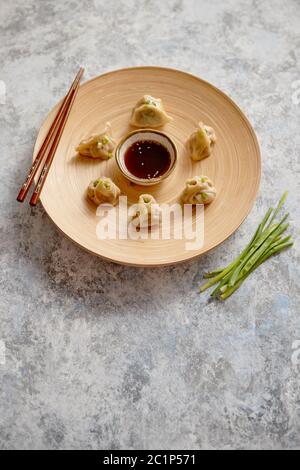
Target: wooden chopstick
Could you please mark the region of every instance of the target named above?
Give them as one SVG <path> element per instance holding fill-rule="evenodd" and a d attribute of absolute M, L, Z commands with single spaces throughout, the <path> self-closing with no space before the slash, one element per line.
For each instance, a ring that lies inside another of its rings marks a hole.
<path fill-rule="evenodd" d="M 50 142 L 58 128 L 58 126 L 68 107 L 70 102 L 70 99 L 75 89 L 78 88 L 84 69 L 80 68 L 73 82 L 58 111 L 44 140 L 32 165 L 23 184 L 17 197 L 17 201 L 22 202 L 24 201 L 26 197 L 31 185 L 34 178 L 39 168 L 45 154 L 48 148 Z"/>
<path fill-rule="evenodd" d="M 79 80 L 77 86 L 73 91 L 71 95 L 70 99 L 68 103 L 68 107 L 59 124 L 59 126 L 44 164 L 40 175 L 34 191 L 30 200 L 30 205 L 35 206 L 38 201 L 49 171 L 58 146 L 66 124 L 74 102 L 79 88 Z M 82 67 L 80 77 L 80 79 L 84 71 Z"/>

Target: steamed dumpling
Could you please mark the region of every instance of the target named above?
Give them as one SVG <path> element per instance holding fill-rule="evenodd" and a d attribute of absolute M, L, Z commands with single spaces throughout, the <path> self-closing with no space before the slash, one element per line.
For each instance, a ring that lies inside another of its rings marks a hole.
<path fill-rule="evenodd" d="M 110 178 L 106 177 L 101 177 L 95 180 L 94 180 L 89 184 L 87 192 L 88 196 L 97 206 L 103 203 L 115 205 L 117 204 L 120 194 L 120 190 L 113 182 Z"/>
<path fill-rule="evenodd" d="M 144 128 L 148 127 L 153 128 L 161 127 L 172 120 L 172 118 L 166 114 L 161 99 L 156 99 L 149 95 L 144 95 L 137 103 L 132 112 L 130 124 L 133 126 Z"/>
<path fill-rule="evenodd" d="M 107 123 L 105 128 L 100 134 L 94 135 L 87 139 L 82 141 L 78 146 L 76 150 L 80 155 L 106 160 L 110 159 L 113 155 L 113 153 L 116 143 L 112 137 L 111 127 L 110 123 Z"/>
<path fill-rule="evenodd" d="M 151 227 L 155 226 L 159 224 L 160 212 L 159 206 L 155 199 L 152 195 L 146 194 L 142 194 L 139 198 L 138 202 L 136 206 L 135 213 L 132 218 L 133 224 L 137 227 Z"/>
<path fill-rule="evenodd" d="M 208 177 L 204 176 L 195 176 L 192 178 L 187 180 L 185 188 L 182 193 L 181 198 L 183 204 L 209 204 L 215 199 L 216 195 L 216 190 L 212 181 Z"/>
<path fill-rule="evenodd" d="M 200 122 L 198 127 L 191 135 L 188 141 L 188 145 L 190 153 L 191 158 L 196 161 L 202 160 L 204 158 L 208 157 L 211 153 L 211 147 L 216 141 L 216 137 L 215 132 L 213 128 L 209 126 L 207 126 Z"/>

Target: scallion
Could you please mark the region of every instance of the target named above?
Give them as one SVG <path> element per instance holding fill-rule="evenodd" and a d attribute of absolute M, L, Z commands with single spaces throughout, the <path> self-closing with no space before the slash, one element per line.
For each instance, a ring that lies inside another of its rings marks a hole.
<path fill-rule="evenodd" d="M 217 284 L 211 295 L 213 297 L 219 296 L 223 301 L 234 293 L 251 273 L 270 257 L 292 246 L 291 236 L 281 237 L 290 225 L 285 222 L 289 215 L 288 212 L 278 223 L 275 220 L 283 205 L 287 196 L 287 192 L 285 192 L 279 202 L 275 209 L 271 208 L 268 210 L 255 232 L 249 243 L 237 258 L 225 268 L 215 270 L 209 273 L 204 274 L 204 278 L 210 279 L 200 287 L 200 293 Z"/>

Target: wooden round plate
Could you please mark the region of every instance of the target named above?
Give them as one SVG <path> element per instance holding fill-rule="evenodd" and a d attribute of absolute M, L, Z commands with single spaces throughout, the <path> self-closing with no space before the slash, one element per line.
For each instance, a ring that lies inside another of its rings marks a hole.
<path fill-rule="evenodd" d="M 46 211 L 54 223 L 64 234 L 83 248 L 108 260 L 124 264 L 152 267 L 177 263 L 200 255 L 219 245 L 236 230 L 251 210 L 259 187 L 261 167 L 259 146 L 253 129 L 245 116 L 229 97 L 210 84 L 190 74 L 175 70 L 157 67 L 136 67 L 106 73 L 83 84 L 80 88 L 42 193 L 41 201 Z M 95 228 L 100 219 L 96 216 L 96 207 L 86 199 L 86 189 L 90 181 L 102 175 L 111 177 L 128 199 L 129 204 L 136 202 L 140 193 L 150 193 L 161 203 L 174 203 L 178 201 L 186 179 L 196 175 L 205 175 L 212 179 L 217 189 L 217 197 L 214 202 L 205 208 L 205 219 L 204 246 L 196 251 L 186 251 L 186 240 L 117 240 L 98 240 Z M 76 156 L 75 147 L 84 138 L 104 128 L 107 121 L 111 121 L 114 139 L 118 140 L 132 129 L 129 125 L 131 110 L 139 98 L 145 94 L 149 94 L 162 99 L 166 110 L 174 119 L 161 129 L 175 141 L 178 152 L 178 161 L 174 172 L 159 185 L 147 188 L 130 184 L 119 172 L 115 159 L 104 161 Z M 215 128 L 217 140 L 211 156 L 199 162 L 193 162 L 187 153 L 186 140 L 200 121 Z M 57 110 L 57 105 L 49 114 L 39 132 L 35 147 L 35 154 L 40 146 Z"/>

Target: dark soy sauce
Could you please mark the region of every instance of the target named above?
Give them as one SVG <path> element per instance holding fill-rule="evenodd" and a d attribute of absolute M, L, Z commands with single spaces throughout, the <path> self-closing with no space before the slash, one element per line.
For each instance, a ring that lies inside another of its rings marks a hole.
<path fill-rule="evenodd" d="M 124 163 L 131 174 L 141 179 L 150 179 L 160 177 L 168 171 L 171 161 L 170 155 L 167 149 L 161 144 L 157 142 L 149 140 L 145 140 L 136 142 L 129 147 L 126 152 L 124 158 Z"/>

